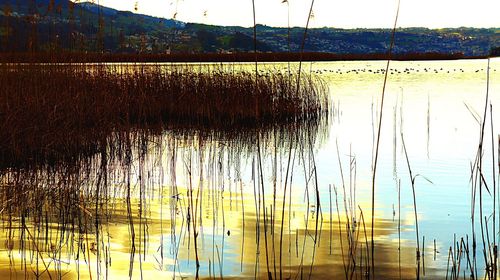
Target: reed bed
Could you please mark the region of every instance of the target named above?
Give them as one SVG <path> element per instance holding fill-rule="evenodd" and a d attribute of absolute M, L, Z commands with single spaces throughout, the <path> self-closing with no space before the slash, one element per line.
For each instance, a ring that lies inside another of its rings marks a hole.
<path fill-rule="evenodd" d="M 315 122 L 328 111 L 329 103 L 326 88 L 318 78 L 305 75 L 299 80 L 297 76 L 270 71 L 256 75 L 243 71 L 228 71 L 222 68 L 212 69 L 204 67 L 145 65 L 3 65 L 0 69 L 0 81 L 2 88 L 0 95 L 0 161 L 3 167 L 29 165 L 33 163 L 54 163 L 60 160 L 76 160 L 82 156 L 96 152 L 101 144 L 114 131 L 129 130 L 133 128 L 153 128 L 160 131 L 166 128 L 214 129 L 237 130 L 243 128 L 260 128 L 298 122 Z"/>

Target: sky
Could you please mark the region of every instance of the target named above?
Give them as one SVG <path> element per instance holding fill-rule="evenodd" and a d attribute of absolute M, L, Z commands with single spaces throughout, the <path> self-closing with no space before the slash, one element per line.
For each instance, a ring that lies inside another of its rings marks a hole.
<path fill-rule="evenodd" d="M 159 17 L 174 18 L 186 22 L 192 22 L 219 25 L 253 26 L 252 0 L 99 0 L 101 5 L 121 10 L 127 10 Z M 500 0 L 401 0 L 400 12 L 398 27 L 420 27 L 437 28 L 466 26 L 471 27 L 500 27 Z M 310 23 L 310 27 L 367 28 L 388 28 L 393 26 L 397 5 L 397 0 L 314 0 L 313 15 Z M 288 13 L 290 17 L 290 26 L 304 26 L 307 20 L 311 0 L 288 0 L 289 5 L 281 0 L 255 0 L 257 24 L 286 27 L 288 23 Z"/>

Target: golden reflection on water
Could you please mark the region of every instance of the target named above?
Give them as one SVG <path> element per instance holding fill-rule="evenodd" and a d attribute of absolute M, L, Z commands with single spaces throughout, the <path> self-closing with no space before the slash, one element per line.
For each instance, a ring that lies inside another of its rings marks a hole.
<path fill-rule="evenodd" d="M 344 213 L 340 213 L 340 224 L 336 211 L 332 211 L 332 222 L 325 211 L 318 217 L 313 206 L 304 211 L 304 205 L 292 205 L 292 213 L 285 209 L 283 226 L 283 238 L 280 237 L 282 203 L 277 201 L 275 217 L 270 216 L 273 200 L 266 200 L 267 210 L 266 230 L 264 226 L 263 214 L 257 215 L 252 193 L 243 193 L 245 199 L 241 200 L 241 193 L 214 192 L 206 191 L 203 196 L 202 214 L 197 224 L 200 265 L 199 278 L 266 277 L 268 269 L 273 277 L 290 279 L 298 277 L 314 278 L 326 276 L 342 278 L 353 273 L 355 278 L 362 278 L 367 272 L 367 248 L 370 226 L 359 223 L 354 232 L 355 246 L 350 252 Z M 195 252 L 192 228 L 188 228 L 187 213 L 187 190 L 181 190 L 178 201 L 179 207 L 171 217 L 168 207 L 160 205 L 160 198 L 148 199 L 145 213 L 139 215 L 139 199 L 132 199 L 135 251 L 131 262 L 132 248 L 130 222 L 126 214 L 127 205 L 121 201 L 108 205 L 112 209 L 101 233 L 101 248 L 97 247 L 95 233 L 79 233 L 69 230 L 61 237 L 61 225 L 53 224 L 39 227 L 32 221 L 27 221 L 25 231 L 19 219 L 14 219 L 9 231 L 4 217 L 3 235 L 5 242 L 0 254 L 0 279 L 36 278 L 39 274 L 41 279 L 57 278 L 70 279 L 96 279 L 100 278 L 117 279 L 129 279 L 129 269 L 133 266 L 131 277 L 135 279 L 155 277 L 168 278 L 194 278 L 196 274 Z M 380 219 L 375 232 L 377 242 L 376 255 L 377 272 L 380 277 L 399 278 L 398 243 L 388 237 L 397 231 L 397 221 Z M 401 261 L 403 278 L 414 278 L 415 251 L 402 241 Z M 355 254 L 355 264 L 349 254 Z M 88 219 L 92 219 L 93 214 L 87 213 Z M 316 231 L 316 219 L 319 227 Z"/>
<path fill-rule="evenodd" d="M 82 279 L 207 278 L 305 278 L 328 277 L 364 278 L 369 275 L 369 256 L 368 243 L 371 225 L 364 222 L 361 212 L 345 201 L 335 186 L 328 205 L 316 203 L 316 185 L 287 175 L 311 177 L 314 173 L 313 154 L 307 152 L 313 144 L 308 133 L 296 133 L 299 137 L 277 144 L 276 138 L 267 139 L 263 144 L 268 145 L 257 153 L 250 153 L 242 142 L 191 142 L 166 135 L 143 137 L 131 133 L 123 149 L 110 150 L 76 167 L 48 168 L 33 172 L 13 171 L 2 173 L 2 237 L 4 245 L 0 252 L 0 275 L 2 279 Z M 399 224 L 396 220 L 378 219 L 375 230 L 376 246 L 375 254 L 377 277 L 392 278 L 415 276 L 415 251 L 401 239 L 401 256 L 398 250 L 399 243 L 393 240 Z M 278 154 L 297 169 L 286 172 L 286 164 L 277 166 Z M 364 217 L 370 217 L 368 204 L 361 202 Z M 247 174 L 238 167 L 245 163 L 250 165 L 251 174 Z M 197 270 L 196 262 L 197 254 L 200 266 Z M 297 146 L 289 146 L 297 140 Z"/>

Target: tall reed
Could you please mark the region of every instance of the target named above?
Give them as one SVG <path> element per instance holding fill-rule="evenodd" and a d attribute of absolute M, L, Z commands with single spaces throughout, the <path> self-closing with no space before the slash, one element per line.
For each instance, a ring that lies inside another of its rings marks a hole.
<path fill-rule="evenodd" d="M 375 278 L 375 263 L 374 259 L 375 245 L 374 239 L 375 219 L 375 191 L 376 175 L 379 150 L 382 121 L 386 86 L 390 63 L 390 59 L 394 45 L 395 40 L 395 36 L 400 6 L 400 0 L 398 0 L 396 14 L 393 28 L 392 33 L 390 46 L 388 52 L 389 59 L 387 61 L 384 77 L 380 107 L 378 125 L 378 129 L 376 141 L 375 152 L 375 157 L 373 162 L 372 185 L 371 210 L 372 214 L 371 221 L 371 260 L 372 274 L 371 276 Z"/>
<path fill-rule="evenodd" d="M 77 160 L 82 155 L 96 153 L 99 145 L 111 132 L 135 127 L 150 128 L 171 128 L 236 129 L 244 127 L 263 127 L 287 123 L 316 121 L 328 110 L 329 103 L 325 86 L 317 78 L 303 77 L 294 84 L 289 84 L 287 76 L 274 72 L 258 75 L 256 80 L 244 71 L 233 73 L 219 69 L 195 70 L 190 67 L 145 66 L 27 65 L 4 66 L 0 67 L 0 79 L 3 89 L 0 95 L 0 157 L 3 167 L 28 165 L 33 162 L 54 163 L 61 159 Z M 261 104 L 257 113 L 252 104 Z M 296 89 L 300 84 L 301 90 Z"/>

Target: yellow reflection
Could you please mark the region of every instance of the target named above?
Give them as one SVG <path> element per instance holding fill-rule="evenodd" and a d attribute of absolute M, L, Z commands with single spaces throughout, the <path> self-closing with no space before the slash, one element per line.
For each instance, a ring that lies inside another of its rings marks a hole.
<path fill-rule="evenodd" d="M 303 203 L 300 195 L 294 193 L 291 206 L 287 197 L 284 203 L 267 197 L 265 203 L 259 200 L 259 191 L 231 192 L 210 188 L 194 190 L 192 199 L 196 209 L 191 209 L 190 190 L 178 187 L 178 195 L 173 198 L 168 197 L 169 189 L 165 188 L 161 197 L 152 198 L 151 192 L 144 202 L 134 197 L 129 204 L 120 199 L 110 200 L 100 215 L 99 237 L 91 221 L 83 231 L 76 228 L 63 229 L 60 224 L 26 218 L 23 225 L 21 219 L 11 217 L 12 223 L 8 226 L 5 216 L 2 231 L 6 245 L 0 253 L 0 276 L 4 279 L 24 278 L 33 279 L 38 275 L 42 279 L 56 278 L 71 279 L 107 279 L 174 278 L 196 278 L 196 252 L 200 263 L 198 274 L 200 278 L 221 277 L 242 277 L 251 278 L 255 276 L 281 278 L 337 276 L 342 277 L 350 276 L 359 277 L 369 272 L 370 260 L 370 229 L 369 218 L 363 223 L 359 211 L 355 221 L 341 210 L 332 209 L 332 219 L 326 205 L 319 208 L 311 204 Z M 401 256 L 394 236 L 397 232 L 397 221 L 377 219 L 375 232 L 376 242 L 375 256 L 378 276 L 386 278 L 398 278 L 401 257 L 401 275 L 406 278 L 414 277 L 415 251 L 406 240 L 402 240 Z M 94 222 L 95 214 L 89 210 L 83 218 Z M 191 210 L 196 214 L 196 225 L 194 221 Z"/>

